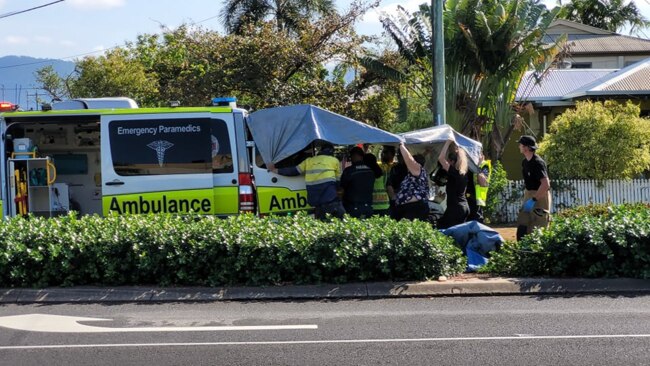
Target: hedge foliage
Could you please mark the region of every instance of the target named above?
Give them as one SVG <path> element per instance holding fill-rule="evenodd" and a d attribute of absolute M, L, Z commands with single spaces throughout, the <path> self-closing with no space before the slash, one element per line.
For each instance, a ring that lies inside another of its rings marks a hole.
<path fill-rule="evenodd" d="M 376 217 L 362 221 L 350 218 L 324 223 L 303 215 L 260 218 L 248 215 L 227 218 L 152 215 L 116 216 L 104 218 L 93 216 L 78 217 L 72 215 L 50 219 L 31 217 L 27 219 L 15 218 L 0 222 L 0 287 L 29 286 L 35 287 L 85 285 L 169 285 L 215 286 L 240 284 L 255 285 L 297 284 L 326 282 L 337 283 L 352 281 L 419 280 L 462 272 L 466 264 L 461 252 L 450 239 L 421 222 L 396 222 L 388 218 Z"/>
<path fill-rule="evenodd" d="M 619 277 L 650 278 L 650 206 L 646 204 L 632 204 L 610 207 L 603 205 L 591 205 L 567 211 L 555 217 L 549 229 L 535 231 L 517 243 L 509 242 L 503 246 L 500 252 L 494 253 L 489 264 L 481 271 L 517 276 L 588 277 Z"/>

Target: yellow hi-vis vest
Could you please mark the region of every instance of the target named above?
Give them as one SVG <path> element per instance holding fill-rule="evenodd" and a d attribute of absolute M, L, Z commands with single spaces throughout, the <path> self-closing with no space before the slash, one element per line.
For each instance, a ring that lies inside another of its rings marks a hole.
<path fill-rule="evenodd" d="M 335 182 L 340 179 L 341 174 L 340 167 L 340 163 L 337 158 L 327 155 L 318 155 L 314 157 L 307 158 L 296 167 L 299 172 L 305 175 L 305 181 L 307 186 L 311 185 L 315 185 L 327 182 Z"/>
<path fill-rule="evenodd" d="M 487 200 L 487 196 L 492 168 L 490 160 L 484 160 L 479 167 L 479 173 L 482 173 L 486 176 L 487 186 L 483 187 L 478 184 L 478 173 L 474 175 L 474 182 L 476 198 L 476 202 L 477 206 L 486 206 Z"/>
<path fill-rule="evenodd" d="M 389 199 L 388 195 L 386 191 L 386 185 L 390 170 L 395 165 L 392 162 L 387 164 L 381 163 L 383 162 L 378 162 L 378 164 L 382 170 L 383 174 L 380 178 L 375 179 L 373 190 L 373 202 L 372 206 L 374 211 L 387 210 L 389 209 Z"/>

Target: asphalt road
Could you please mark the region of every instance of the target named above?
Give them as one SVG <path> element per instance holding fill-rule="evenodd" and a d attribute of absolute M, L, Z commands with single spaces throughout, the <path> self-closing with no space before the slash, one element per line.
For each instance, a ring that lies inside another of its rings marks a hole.
<path fill-rule="evenodd" d="M 0 365 L 648 365 L 650 361 L 650 296 L 585 296 L 581 297 L 473 297 L 291 302 L 222 302 L 204 303 L 120 304 L 2 305 L 0 312 Z M 65 319 L 30 316 L 12 323 L 7 316 L 38 314 L 109 319 L 101 321 Z M 299 326 L 306 329 L 290 329 L 224 328 L 222 327 Z M 73 328 L 84 332 L 47 333 L 45 329 L 65 331 Z M 10 329 L 6 327 L 27 327 L 33 330 Z"/>

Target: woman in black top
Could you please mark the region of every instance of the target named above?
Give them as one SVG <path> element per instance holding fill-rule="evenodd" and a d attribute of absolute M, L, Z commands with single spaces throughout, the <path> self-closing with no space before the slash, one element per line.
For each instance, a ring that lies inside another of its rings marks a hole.
<path fill-rule="evenodd" d="M 468 166 L 466 154 L 454 143 L 450 149 L 451 141 L 447 141 L 444 146 L 440 154 L 438 159 L 443 169 L 447 171 L 448 175 L 446 186 L 447 207 L 443 216 L 438 223 L 438 228 L 442 229 L 457 225 L 465 222 L 469 214 L 469 208 L 465 193 L 467 188 L 468 182 L 467 174 Z"/>

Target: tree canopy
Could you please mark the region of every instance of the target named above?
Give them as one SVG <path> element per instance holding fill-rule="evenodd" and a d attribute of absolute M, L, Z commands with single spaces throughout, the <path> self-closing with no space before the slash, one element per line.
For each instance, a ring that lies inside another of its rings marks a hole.
<path fill-rule="evenodd" d="M 550 124 L 550 133 L 546 135 L 540 147 L 539 153 L 544 157 L 549 166 L 549 171 L 558 178 L 573 179 L 631 179 L 650 168 L 650 120 L 640 117 L 640 107 L 630 102 L 623 104 L 613 101 L 597 102 L 586 101 L 578 103 L 575 109 L 569 109 Z"/>
<path fill-rule="evenodd" d="M 633 1 L 619 0 L 572 0 L 563 6 L 557 17 L 615 32 L 619 32 L 626 27 L 630 27 L 630 31 L 634 33 L 650 27 L 650 21 L 644 17 L 640 10 Z"/>
<path fill-rule="evenodd" d="M 314 104 L 341 113 L 349 113 L 355 101 L 366 97 L 357 88 L 365 86 L 355 84 L 347 85 L 344 79 L 345 68 L 328 68 L 329 64 L 354 59 L 366 38 L 355 34 L 354 24 L 365 12 L 377 4 L 354 2 L 345 14 L 333 13 L 313 21 L 302 23 L 295 34 L 278 33 L 275 24 L 270 21 L 246 25 L 239 34 L 222 35 L 214 31 L 187 25 L 157 34 L 141 34 L 136 41 L 114 49 L 99 57 L 88 57 L 77 61 L 75 73 L 69 77 L 58 76 L 52 70 L 42 69 L 38 75 L 39 80 L 54 97 L 130 96 L 143 106 L 162 106 L 175 99 L 187 106 L 204 105 L 216 96 L 235 95 L 241 104 L 253 109 L 282 105 L 307 103 Z M 385 112 L 364 108 L 369 113 L 380 115 Z"/>
<path fill-rule="evenodd" d="M 274 22 L 276 30 L 291 32 L 297 31 L 303 21 L 310 21 L 315 15 L 328 15 L 335 12 L 335 7 L 332 0 L 224 0 L 224 7 L 221 13 L 221 17 L 229 33 L 241 33 L 248 24 L 257 24 L 270 19 Z"/>

